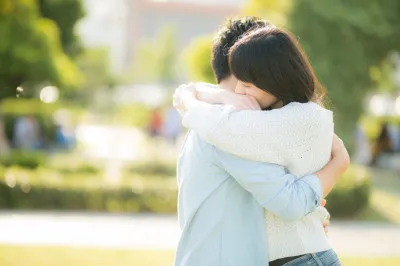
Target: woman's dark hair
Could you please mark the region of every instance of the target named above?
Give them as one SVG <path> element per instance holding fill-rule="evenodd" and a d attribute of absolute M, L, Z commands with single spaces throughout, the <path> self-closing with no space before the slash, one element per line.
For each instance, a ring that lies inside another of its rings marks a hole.
<path fill-rule="evenodd" d="M 304 103 L 310 101 L 314 101 L 322 104 L 322 98 L 325 93 L 325 88 L 319 83 L 309 62 L 308 59 L 295 38 L 291 34 L 280 29 L 274 26 L 267 26 L 250 32 L 233 45 L 229 53 L 229 62 L 232 74 L 238 79 L 244 82 L 248 82 L 273 95 L 287 104 L 291 102 L 297 102 Z"/>
<path fill-rule="evenodd" d="M 258 27 L 273 25 L 268 22 L 260 18 L 248 16 L 236 19 L 228 19 L 223 27 L 219 31 L 216 35 L 213 41 L 212 52 L 212 56 L 211 63 L 216 79 L 217 83 L 219 83 L 223 80 L 229 77 L 231 73 L 229 66 L 228 58 L 229 50 L 237 40 L 238 40 L 246 33 Z"/>

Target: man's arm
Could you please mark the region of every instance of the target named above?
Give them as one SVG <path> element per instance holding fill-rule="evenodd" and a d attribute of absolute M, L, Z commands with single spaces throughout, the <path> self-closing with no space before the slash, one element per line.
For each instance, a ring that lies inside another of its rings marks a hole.
<path fill-rule="evenodd" d="M 295 176 L 287 173 L 284 168 L 278 165 L 258 162 L 245 159 L 216 150 L 216 156 L 224 169 L 245 189 L 250 192 L 260 205 L 285 220 L 296 220 L 313 211 L 316 207 L 320 206 L 323 194 L 323 190 L 319 179 L 314 175 L 310 175 L 296 180 Z"/>
<path fill-rule="evenodd" d="M 216 156 L 224 169 L 232 176 L 233 176 L 242 187 L 251 193 L 260 204 L 262 206 L 283 219 L 290 220 L 297 220 L 321 205 L 322 196 L 328 194 L 338 179 L 347 169 L 350 162 L 348 153 L 342 141 L 335 135 L 333 142 L 332 153 L 332 159 L 326 166 L 314 175 L 309 175 L 298 179 L 293 175 L 287 173 L 283 167 L 277 165 L 264 163 L 248 160 L 232 155 L 223 152 L 215 148 Z"/>

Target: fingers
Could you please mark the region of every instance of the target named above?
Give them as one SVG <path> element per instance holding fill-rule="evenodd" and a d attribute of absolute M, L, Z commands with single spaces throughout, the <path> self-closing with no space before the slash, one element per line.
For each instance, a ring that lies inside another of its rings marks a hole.
<path fill-rule="evenodd" d="M 193 91 L 195 91 L 195 84 L 193 83 L 189 83 L 191 84 L 183 84 L 176 88 L 174 93 L 172 97 L 173 99 L 173 107 L 177 109 L 178 110 L 185 110 L 186 108 L 187 102 L 189 97 L 193 95 Z"/>
<path fill-rule="evenodd" d="M 327 235 L 329 230 L 330 220 L 327 219 L 327 221 L 326 219 L 323 223 L 323 227 L 326 235 Z"/>
<path fill-rule="evenodd" d="M 325 207 L 326 205 L 326 200 L 324 199 L 322 199 L 321 204 L 322 207 Z"/>

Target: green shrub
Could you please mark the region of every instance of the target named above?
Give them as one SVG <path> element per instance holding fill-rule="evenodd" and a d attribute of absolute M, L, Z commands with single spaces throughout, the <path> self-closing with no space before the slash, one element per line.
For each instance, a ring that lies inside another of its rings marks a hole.
<path fill-rule="evenodd" d="M 77 174 L 98 175 L 102 173 L 104 166 L 104 162 L 100 160 L 89 159 L 79 153 L 69 152 L 65 153 L 59 153 L 53 154 L 47 159 L 46 166 L 48 169 L 63 175 L 73 175 Z"/>
<path fill-rule="evenodd" d="M 116 107 L 115 114 L 115 122 L 126 125 L 129 125 L 140 128 L 146 128 L 150 120 L 151 114 L 151 107 L 147 106 L 148 105 L 137 103 L 133 103 L 135 104 L 124 105 L 120 105 Z"/>
<path fill-rule="evenodd" d="M 137 162 L 127 167 L 129 169 L 127 169 L 129 173 L 135 173 L 143 175 L 148 175 L 155 176 L 153 175 L 162 176 L 175 176 L 176 174 L 176 163 L 171 163 L 163 161 L 157 160 L 152 160 L 154 161 L 149 161 Z"/>
<path fill-rule="evenodd" d="M 87 163 L 80 163 L 82 164 L 71 166 L 67 165 L 63 166 L 50 167 L 54 170 L 55 170 L 61 174 L 67 175 L 74 174 L 82 174 L 97 175 L 101 173 L 102 169 L 94 165 Z"/>
<path fill-rule="evenodd" d="M 371 189 L 371 173 L 365 167 L 357 166 L 352 166 L 344 175 L 338 182 L 335 187 L 327 197 L 327 208 L 333 217 L 350 217 L 354 216 L 359 212 L 368 206 Z"/>
<path fill-rule="evenodd" d="M 148 177 L 133 176 L 130 180 L 124 177 L 123 182 L 116 184 L 109 184 L 97 176 L 90 175 L 70 176 L 64 176 L 49 172 L 49 170 L 42 169 L 38 171 L 29 171 L 25 169 L 15 168 L 10 169 L 0 169 L 1 174 L 0 181 L 0 208 L 7 209 L 37 209 L 70 210 L 102 211 L 113 212 L 145 212 L 168 213 L 175 213 L 177 197 L 176 184 L 175 179 L 155 178 L 150 179 L 157 182 L 146 182 Z"/>
<path fill-rule="evenodd" d="M 45 153 L 38 151 L 25 151 L 13 150 L 13 151 L 6 155 L 1 156 L 0 159 L 0 164 L 7 167 L 17 165 L 15 166 L 20 166 L 24 168 L 32 169 L 36 169 L 40 165 L 44 164 L 46 158 Z"/>
<path fill-rule="evenodd" d="M 13 209 L 42 209 L 99 211 L 116 212 L 139 212 L 176 213 L 177 195 L 177 187 L 174 175 L 156 175 L 132 173 L 124 175 L 118 184 L 107 183 L 101 176 L 88 173 L 71 173 L 67 174 L 53 171 L 55 169 L 39 168 L 35 171 L 16 167 L 8 168 L 0 167 L 0 208 Z M 365 168 L 352 166 L 349 170 L 341 179 L 327 198 L 327 208 L 334 217 L 352 217 L 367 206 L 371 187 L 369 171 Z"/>

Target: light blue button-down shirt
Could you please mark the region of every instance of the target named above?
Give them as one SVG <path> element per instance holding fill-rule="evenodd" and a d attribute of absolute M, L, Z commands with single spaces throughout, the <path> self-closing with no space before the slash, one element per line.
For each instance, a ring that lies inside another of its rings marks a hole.
<path fill-rule="evenodd" d="M 179 188 L 178 203 L 178 215 L 180 227 L 182 232 L 175 257 L 175 266 L 255 266 L 268 265 L 264 216 L 264 208 L 287 220 L 296 220 L 314 210 L 320 203 L 322 196 L 322 190 L 318 177 L 311 175 L 297 180 L 281 166 L 247 160 L 223 152 L 199 138 L 195 132 L 191 131 L 187 136 L 178 159 L 177 175 Z"/>

